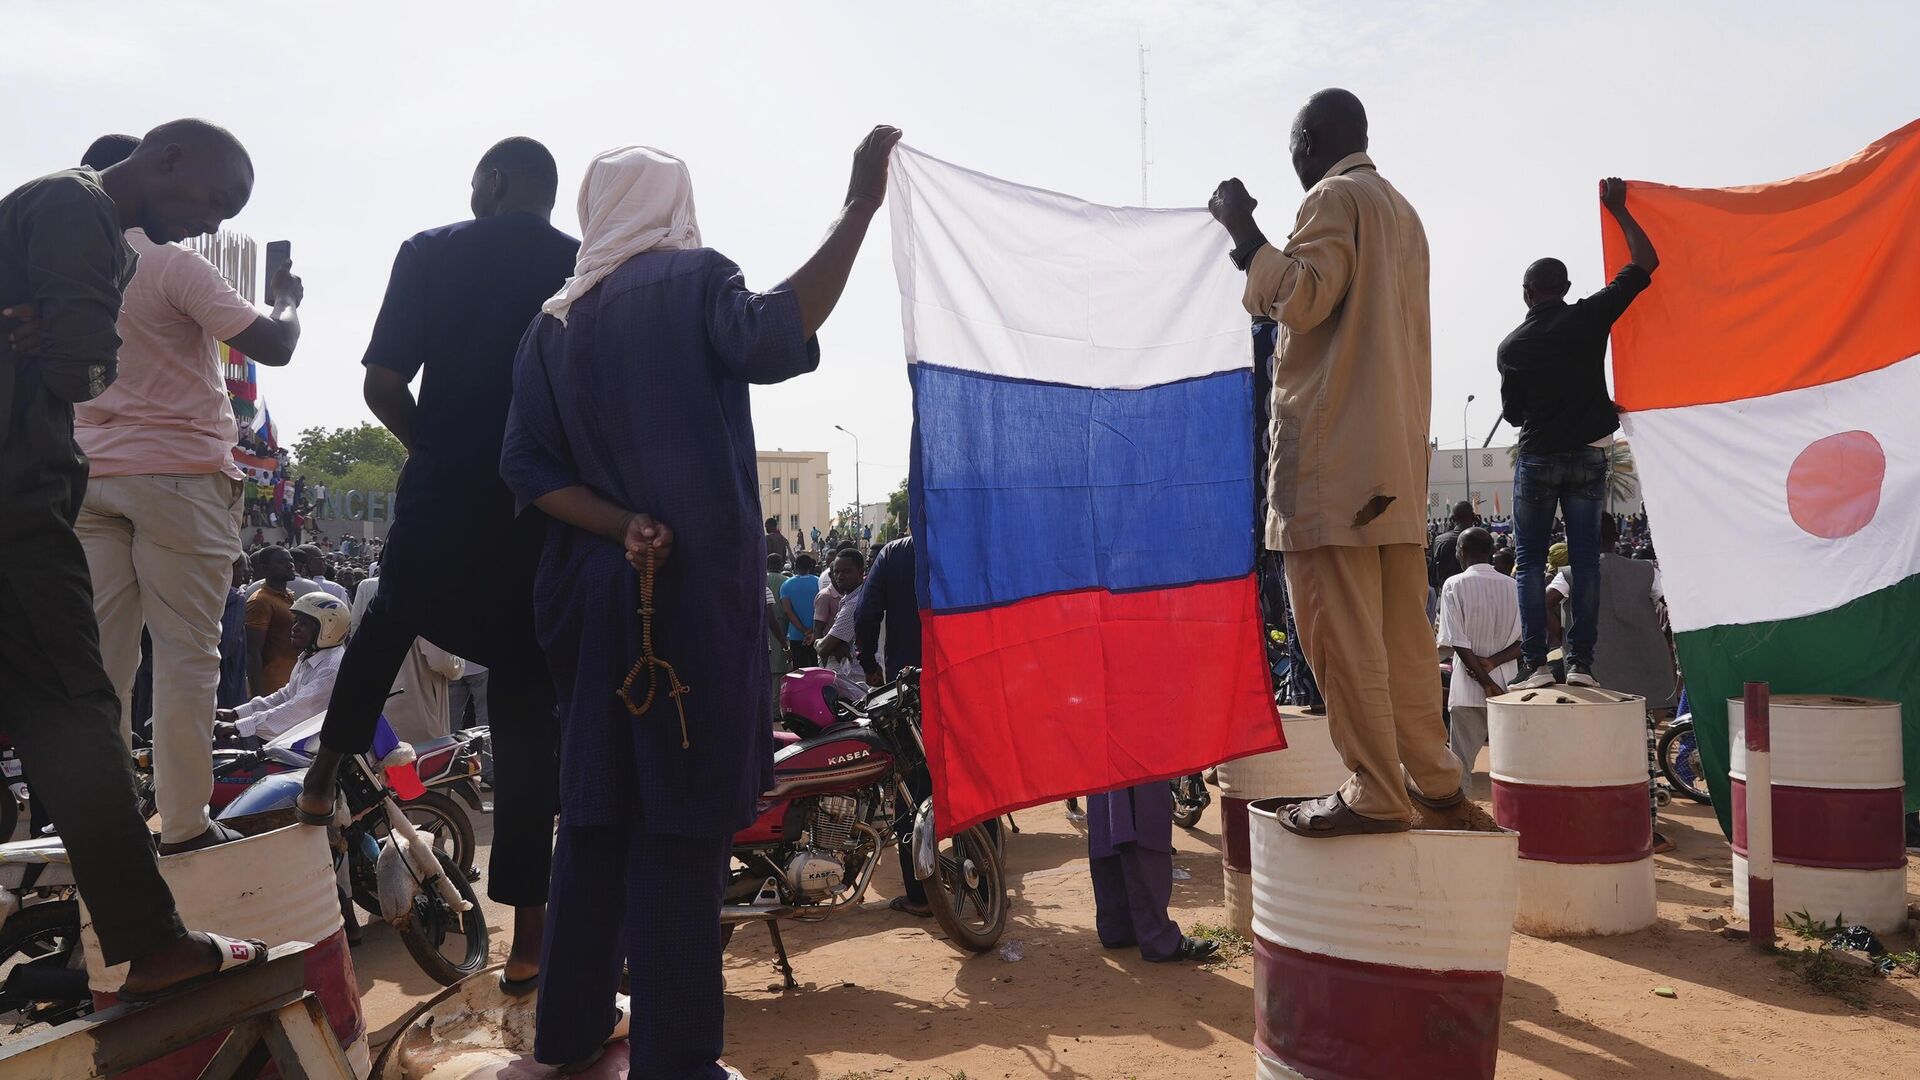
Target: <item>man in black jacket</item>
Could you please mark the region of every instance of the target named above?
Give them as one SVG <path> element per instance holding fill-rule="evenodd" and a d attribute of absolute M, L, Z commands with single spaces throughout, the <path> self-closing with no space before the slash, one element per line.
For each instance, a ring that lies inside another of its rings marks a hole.
<path fill-rule="evenodd" d="M 1550 685 L 1544 591 L 1547 551 L 1557 508 L 1565 516 L 1575 605 L 1568 641 L 1567 682 L 1577 685 L 1596 686 L 1592 668 L 1597 629 L 1600 520 L 1605 500 L 1607 450 L 1619 425 L 1605 382 L 1604 363 L 1611 327 L 1650 280 L 1659 262 L 1653 244 L 1626 208 L 1626 183 L 1613 177 L 1601 182 L 1600 199 L 1624 231 L 1631 259 L 1601 291 L 1570 305 L 1564 301 L 1570 287 L 1566 266 L 1558 259 L 1544 258 L 1529 265 L 1522 283 L 1528 316 L 1498 347 L 1504 420 L 1520 431 L 1513 496 L 1517 586 L 1522 617 L 1523 655 L 1513 689 L 1529 689 Z"/>
<path fill-rule="evenodd" d="M 1442 589 L 1448 579 L 1462 571 L 1462 566 L 1457 549 L 1458 535 L 1476 524 L 1476 516 L 1470 503 L 1462 500 L 1452 508 L 1450 528 L 1436 537 L 1431 544 L 1429 559 L 1430 585 L 1436 590 Z"/>
<path fill-rule="evenodd" d="M 251 160 L 233 135 L 205 121 L 181 119 L 150 131 L 131 156 L 101 172 L 84 166 L 32 180 L 0 199 L 0 329 L 9 347 L 0 350 L 0 726 L 10 736 L 66 845 L 80 893 L 87 900 L 107 964 L 132 962 L 120 996 L 148 997 L 222 969 L 252 963 L 256 944 L 184 930 L 138 808 L 130 759 L 120 731 L 120 700 L 102 664 L 87 561 L 73 528 L 88 481 L 88 462 L 72 439 L 74 404 L 101 395 L 117 376 L 119 310 L 136 258 L 121 234 L 137 226 L 158 244 L 210 233 L 246 205 L 254 179 Z"/>

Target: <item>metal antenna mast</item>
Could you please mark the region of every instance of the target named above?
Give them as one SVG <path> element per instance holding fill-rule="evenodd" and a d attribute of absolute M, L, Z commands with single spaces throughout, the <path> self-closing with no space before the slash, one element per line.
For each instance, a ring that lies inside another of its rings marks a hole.
<path fill-rule="evenodd" d="M 1140 122 L 1141 206 L 1149 205 L 1149 166 L 1153 163 L 1149 153 L 1148 130 L 1148 109 L 1147 86 L 1149 49 L 1142 42 L 1139 47 Z"/>

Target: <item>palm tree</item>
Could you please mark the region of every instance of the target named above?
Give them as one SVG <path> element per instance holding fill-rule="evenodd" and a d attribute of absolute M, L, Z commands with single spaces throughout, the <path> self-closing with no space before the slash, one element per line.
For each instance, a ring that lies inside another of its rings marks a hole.
<path fill-rule="evenodd" d="M 1639 495 L 1640 485 L 1631 448 L 1626 438 L 1618 438 L 1606 449 L 1608 511 L 1612 513 L 1615 502 L 1633 499 Z M 1519 449 L 1517 445 L 1507 449 L 1511 465 L 1517 462 Z"/>
<path fill-rule="evenodd" d="M 1608 470 L 1607 480 L 1608 511 L 1612 512 L 1616 502 L 1633 499 L 1639 494 L 1640 486 L 1630 445 L 1625 438 L 1615 440 L 1607 449 L 1606 454 Z"/>

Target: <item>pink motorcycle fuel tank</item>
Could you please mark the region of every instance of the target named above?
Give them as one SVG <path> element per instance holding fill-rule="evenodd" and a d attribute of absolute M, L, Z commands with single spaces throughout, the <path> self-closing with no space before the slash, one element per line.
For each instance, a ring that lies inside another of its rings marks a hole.
<path fill-rule="evenodd" d="M 763 797 L 761 814 L 752 826 L 735 835 L 735 845 L 771 843 L 782 838 L 787 812 L 794 799 L 853 791 L 885 779 L 893 770 L 893 755 L 882 737 L 862 725 L 846 722 L 817 735 L 786 747 L 775 754 L 775 784 Z"/>

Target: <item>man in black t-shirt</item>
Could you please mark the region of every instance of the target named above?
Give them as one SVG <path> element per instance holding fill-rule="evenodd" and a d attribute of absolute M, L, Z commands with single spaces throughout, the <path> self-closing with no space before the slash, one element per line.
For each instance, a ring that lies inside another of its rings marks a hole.
<path fill-rule="evenodd" d="M 330 811 L 340 756 L 367 750 L 386 697 L 417 636 L 488 669 L 488 712 L 494 749 L 495 832 L 488 878 L 489 897 L 516 908 L 515 932 L 501 983 L 512 994 L 531 992 L 537 979 L 557 798 L 557 726 L 553 685 L 534 630 L 533 581 L 547 519 L 533 506 L 520 509 L 499 474 L 517 347 L 528 326 L 573 271 L 579 243 L 550 225 L 558 173 L 551 154 L 535 140 L 511 137 L 485 153 L 471 178 L 473 219 L 419 233 L 402 244 L 364 361 L 367 405 L 410 451 L 396 491 L 398 510 L 385 547 L 380 585 L 343 656 L 317 754 L 300 800 L 303 822 Z M 447 581 L 486 581 L 488 588 L 447 589 Z M 408 386 L 417 373 L 422 380 L 417 403 Z"/>
<path fill-rule="evenodd" d="M 1600 292 L 1569 305 L 1564 301 L 1570 287 L 1565 265 L 1559 259 L 1544 258 L 1527 267 L 1522 296 L 1529 309 L 1525 321 L 1498 346 L 1504 420 L 1520 431 L 1513 496 L 1517 586 L 1522 617 L 1523 655 L 1514 689 L 1550 686 L 1544 593 L 1547 550 L 1557 508 L 1564 515 L 1576 603 L 1568 638 L 1567 682 L 1595 686 L 1592 668 L 1598 618 L 1600 523 L 1605 497 L 1608 446 L 1619 424 L 1605 381 L 1604 363 L 1611 326 L 1649 283 L 1659 261 L 1652 243 L 1626 208 L 1626 185 L 1616 177 L 1601 181 L 1600 199 L 1624 231 L 1631 259 Z"/>

